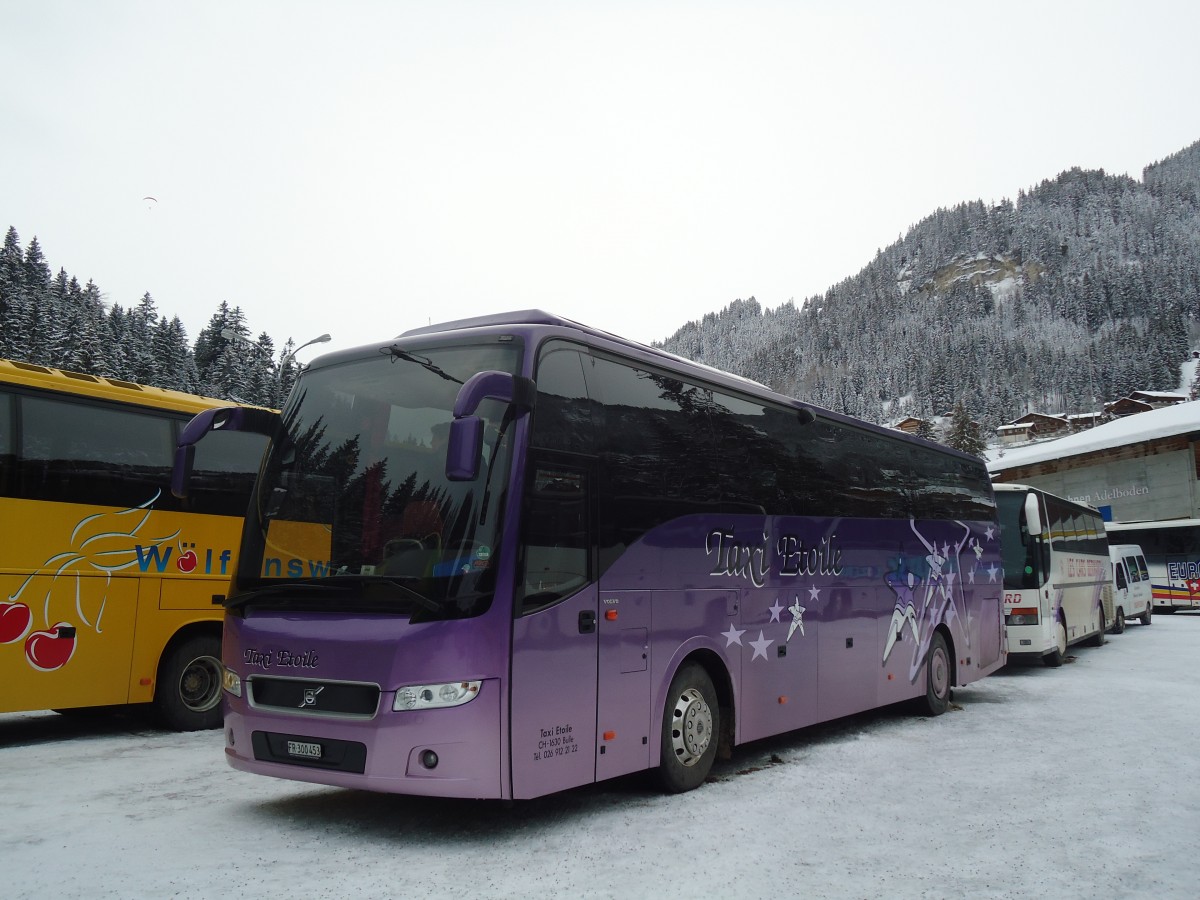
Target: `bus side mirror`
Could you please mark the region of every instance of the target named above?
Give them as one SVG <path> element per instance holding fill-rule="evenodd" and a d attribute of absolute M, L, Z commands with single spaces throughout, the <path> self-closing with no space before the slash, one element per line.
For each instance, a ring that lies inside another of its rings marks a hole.
<path fill-rule="evenodd" d="M 470 481 L 477 477 L 481 462 L 484 422 L 474 413 L 485 399 L 495 399 L 510 405 L 519 412 L 533 409 L 536 387 L 530 379 L 499 371 L 489 370 L 476 373 L 463 384 L 456 397 L 447 445 L 446 476 L 451 481 Z"/>
<path fill-rule="evenodd" d="M 1038 537 L 1042 534 L 1043 528 L 1040 518 L 1039 506 L 1037 500 L 1037 496 L 1030 492 L 1026 497 L 1024 505 L 1024 509 L 1027 525 L 1027 531 L 1033 537 Z"/>
<path fill-rule="evenodd" d="M 455 419 L 451 422 L 447 445 L 446 476 L 450 481 L 471 481 L 477 477 L 482 453 L 483 431 L 483 422 L 478 416 L 470 416 L 463 418 Z"/>
<path fill-rule="evenodd" d="M 173 495 L 181 499 L 186 498 L 195 458 L 195 446 L 204 436 L 213 431 L 239 431 L 273 437 L 280 420 L 279 412 L 253 407 L 220 407 L 205 410 L 193 417 L 183 429 L 177 442 L 171 478 L 171 490 Z"/>

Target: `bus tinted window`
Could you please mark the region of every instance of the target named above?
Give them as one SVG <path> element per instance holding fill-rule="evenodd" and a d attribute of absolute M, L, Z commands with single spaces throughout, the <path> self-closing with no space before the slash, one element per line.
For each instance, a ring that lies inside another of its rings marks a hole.
<path fill-rule="evenodd" d="M 11 492 L 10 482 L 15 462 L 14 452 L 13 399 L 9 394 L 0 392 L 0 496 L 9 496 Z"/>
<path fill-rule="evenodd" d="M 21 498 L 113 506 L 135 506 L 152 500 L 168 486 L 173 453 L 173 433 L 170 420 L 134 411 L 37 397 L 22 397 L 21 402 L 21 442 L 16 494 Z"/>
<path fill-rule="evenodd" d="M 267 440 L 265 436 L 247 433 L 213 431 L 197 444 L 192 477 L 189 486 L 189 511 L 222 515 L 245 516 L 247 503 Z"/>
<path fill-rule="evenodd" d="M 584 367 L 579 350 L 571 345 L 556 342 L 551 344 L 543 353 L 536 376 L 538 391 L 535 407 L 532 442 L 534 446 L 574 452 L 593 453 L 591 410 L 584 378 Z"/>
<path fill-rule="evenodd" d="M 589 388 L 603 404 L 603 422 L 597 432 L 602 467 L 600 484 L 602 569 L 625 547 L 661 523 L 694 512 L 712 509 L 721 495 L 703 467 L 712 464 L 712 432 L 705 409 L 711 397 L 702 389 L 673 378 L 604 359 L 597 359 L 589 376 Z"/>

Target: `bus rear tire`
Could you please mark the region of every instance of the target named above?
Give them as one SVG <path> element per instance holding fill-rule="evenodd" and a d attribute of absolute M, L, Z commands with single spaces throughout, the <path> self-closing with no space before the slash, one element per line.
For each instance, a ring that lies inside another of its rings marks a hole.
<path fill-rule="evenodd" d="M 1067 637 L 1065 623 L 1060 616 L 1056 621 L 1054 629 L 1055 648 L 1043 657 L 1044 664 L 1049 667 L 1060 667 L 1065 660 L 1067 645 Z"/>
<path fill-rule="evenodd" d="M 938 716 L 944 713 L 949 707 L 952 682 L 952 666 L 945 638 L 941 633 L 935 633 L 925 660 L 926 690 L 924 698 L 920 701 L 922 711 L 930 716 Z"/>
<path fill-rule="evenodd" d="M 1116 611 L 1115 620 L 1112 630 L 1112 634 L 1120 634 L 1124 633 L 1126 626 L 1125 616 L 1122 608 L 1118 607 Z"/>
<path fill-rule="evenodd" d="M 164 658 L 160 666 L 154 701 L 156 716 L 165 727 L 178 731 L 192 731 L 216 728 L 222 725 L 221 697 L 222 671 L 220 660 L 221 642 L 219 636 L 204 634 L 191 637 L 174 646 Z"/>
<path fill-rule="evenodd" d="M 720 715 L 716 692 L 706 671 L 697 663 L 688 663 L 680 668 L 674 677 L 667 695 L 663 717 L 661 739 L 661 759 L 657 777 L 663 789 L 671 793 L 680 793 L 694 789 L 705 781 L 716 757 L 720 727 Z"/>

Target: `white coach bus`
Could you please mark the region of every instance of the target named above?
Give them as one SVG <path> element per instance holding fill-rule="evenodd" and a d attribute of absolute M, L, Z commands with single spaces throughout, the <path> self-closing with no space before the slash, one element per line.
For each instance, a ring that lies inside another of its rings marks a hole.
<path fill-rule="evenodd" d="M 1001 532 L 1005 618 L 1009 658 L 1041 658 L 1049 667 L 1061 666 L 1069 645 L 1084 641 L 1101 646 L 1106 624 L 1105 604 L 1111 605 L 1112 596 L 1108 542 L 1104 523 L 1098 510 L 1023 484 L 994 484 Z"/>

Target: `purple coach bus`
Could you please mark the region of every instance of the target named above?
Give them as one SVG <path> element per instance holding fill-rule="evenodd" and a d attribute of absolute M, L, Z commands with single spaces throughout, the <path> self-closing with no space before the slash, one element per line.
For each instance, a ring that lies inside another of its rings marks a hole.
<path fill-rule="evenodd" d="M 739 744 L 891 703 L 910 701 L 932 716 L 946 710 L 952 686 L 976 681 L 1006 663 L 999 534 L 989 476 L 978 458 L 803 404 L 753 383 L 540 311 L 525 311 L 414 329 L 391 341 L 321 356 L 301 376 L 279 418 L 253 410 L 224 410 L 198 415 L 180 440 L 174 490 L 185 495 L 190 445 L 212 428 L 270 433 L 226 607 L 223 650 L 227 760 L 237 769 L 290 779 L 412 795 L 508 799 L 529 798 L 642 770 L 655 770 L 667 791 L 685 791 L 703 783 L 715 758 Z"/>

